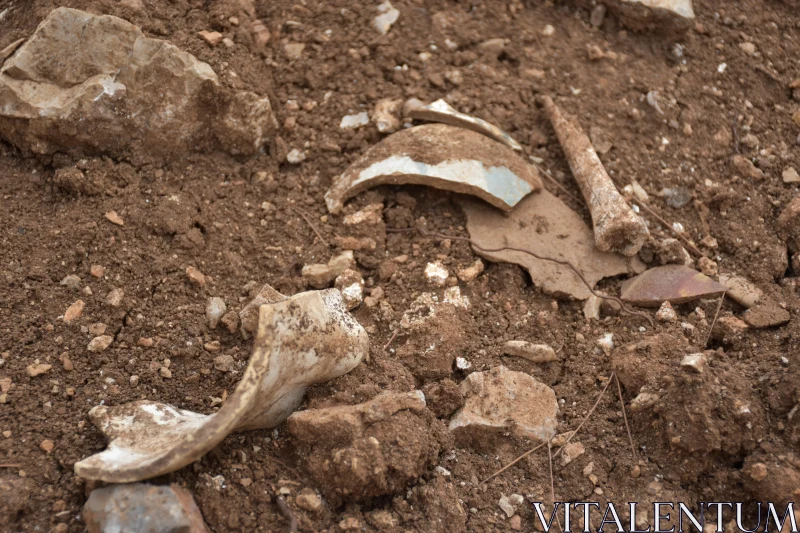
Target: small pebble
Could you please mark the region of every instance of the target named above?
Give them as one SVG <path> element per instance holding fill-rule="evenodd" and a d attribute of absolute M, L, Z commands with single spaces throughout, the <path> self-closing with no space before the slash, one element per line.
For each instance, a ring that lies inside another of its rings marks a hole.
<path fill-rule="evenodd" d="M 154 345 L 154 341 L 152 338 L 140 337 L 137 341 L 137 345 L 141 347 L 151 347 Z"/>
<path fill-rule="evenodd" d="M 684 357 L 681 362 L 681 366 L 688 369 L 692 370 L 697 373 L 703 373 L 706 362 L 706 356 L 702 353 L 694 353 L 696 354 L 691 354 Z"/>
<path fill-rule="evenodd" d="M 205 286 L 206 282 L 206 278 L 204 274 L 194 267 L 191 266 L 186 268 L 186 273 L 191 283 L 199 287 Z"/>
<path fill-rule="evenodd" d="M 787 167 L 782 174 L 782 178 L 784 183 L 800 183 L 800 175 L 795 168 L 791 167 Z"/>
<path fill-rule="evenodd" d="M 124 226 L 124 222 L 122 218 L 114 211 L 110 211 L 105 214 L 105 218 L 113 224 L 120 226 Z"/>
<path fill-rule="evenodd" d="M 214 368 L 219 371 L 224 372 L 232 372 L 235 368 L 235 361 L 231 355 L 226 354 L 218 356 L 214 359 Z"/>
<path fill-rule="evenodd" d="M 98 353 L 104 351 L 110 346 L 113 341 L 113 337 L 108 335 L 102 335 L 92 339 L 86 348 L 91 352 Z"/>
<path fill-rule="evenodd" d="M 101 278 L 104 276 L 105 272 L 105 267 L 104 267 L 100 265 L 92 265 L 90 268 L 90 273 L 93 277 L 97 278 Z"/>
<path fill-rule="evenodd" d="M 322 501 L 320 497 L 316 492 L 309 488 L 303 488 L 295 498 L 295 504 L 302 509 L 312 512 L 318 512 L 322 506 Z"/>
<path fill-rule="evenodd" d="M 448 271 L 440 261 L 426 264 L 424 273 L 428 282 L 436 286 L 441 287 L 445 286 L 449 275 Z"/>
<path fill-rule="evenodd" d="M 64 323 L 69 324 L 78 319 L 81 315 L 84 309 L 85 305 L 83 301 L 79 299 L 74 302 L 64 313 L 63 318 Z"/>
<path fill-rule="evenodd" d="M 139 383 L 139 379 L 140 379 L 138 375 L 131 375 L 129 379 L 129 384 L 130 382 L 131 387 L 137 387 Z"/>
<path fill-rule="evenodd" d="M 656 315 L 657 320 L 664 322 L 677 322 L 677 314 L 670 303 L 666 300 L 660 307 Z"/>
<path fill-rule="evenodd" d="M 54 444 L 52 440 L 46 439 L 40 443 L 40 448 L 47 453 L 48 453 L 52 452 L 54 448 Z"/>
<path fill-rule="evenodd" d="M 60 281 L 60 285 L 68 287 L 70 289 L 76 290 L 80 289 L 80 285 L 81 279 L 79 276 L 72 274 L 74 275 L 67 275 Z"/>
<path fill-rule="evenodd" d="M 159 369 L 159 373 L 163 378 L 168 379 L 172 378 L 172 373 L 168 368 L 164 366 Z"/>
<path fill-rule="evenodd" d="M 121 304 L 124 296 L 124 292 L 121 288 L 116 288 L 111 291 L 107 295 L 105 300 L 107 304 L 113 307 L 119 307 Z"/>
<path fill-rule="evenodd" d="M 199 31 L 197 35 L 209 44 L 209 45 L 214 46 L 220 43 L 223 38 L 223 34 L 217 31 L 213 31 L 203 30 L 204 31 Z"/>
<path fill-rule="evenodd" d="M 45 373 L 49 371 L 53 366 L 49 364 L 42 364 L 37 360 L 32 364 L 27 366 L 26 370 L 28 375 L 31 377 L 35 377 Z"/>
<path fill-rule="evenodd" d="M 227 311 L 227 307 L 223 299 L 218 297 L 212 297 L 208 299 L 205 311 L 208 324 L 211 329 L 215 329 L 220 321 Z"/>

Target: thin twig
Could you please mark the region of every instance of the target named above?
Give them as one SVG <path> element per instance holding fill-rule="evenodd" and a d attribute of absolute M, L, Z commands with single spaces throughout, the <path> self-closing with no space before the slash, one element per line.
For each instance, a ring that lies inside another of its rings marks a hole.
<path fill-rule="evenodd" d="M 608 380 L 607 384 L 601 392 L 592 408 L 583 420 L 578 427 L 567 439 L 564 444 L 554 455 L 555 458 L 563 451 L 566 446 L 585 424 L 589 419 L 598 406 L 603 396 L 610 385 L 612 381 L 616 375 L 616 371 L 612 371 L 612 373 Z"/>
<path fill-rule="evenodd" d="M 631 309 L 620 299 L 616 297 L 602 294 L 594 290 L 577 267 L 568 261 L 539 255 L 535 253 L 525 249 L 515 247 L 505 246 L 497 248 L 485 248 L 479 245 L 469 237 L 453 236 L 435 232 L 431 232 L 419 227 L 411 228 L 386 228 L 386 233 L 399 233 L 404 232 L 417 231 L 424 236 L 467 242 L 471 244 L 476 249 L 485 253 L 497 253 L 505 251 L 513 251 L 526 254 L 536 258 L 540 260 L 552 262 L 569 268 L 574 272 L 593 295 L 599 298 L 616 302 L 620 307 L 622 312 L 631 315 L 639 316 L 645 319 L 654 327 L 654 321 L 648 314 Z"/>
<path fill-rule="evenodd" d="M 550 475 L 551 503 L 554 508 L 554 514 L 556 510 L 555 507 L 555 492 L 554 485 L 553 462 L 553 457 L 551 445 L 551 441 L 548 440 L 547 444 L 548 446 L 548 454 Z M 560 530 L 564 531 L 563 527 L 561 526 L 560 519 L 556 516 L 557 523 Z"/>
<path fill-rule="evenodd" d="M 541 444 L 527 451 L 502 468 L 483 480 L 480 484 L 484 484 L 493 478 L 502 473 L 536 451 L 543 447 L 547 443 L 541 443 Z"/>
<path fill-rule="evenodd" d="M 714 327 L 720 312 L 724 299 L 726 292 L 723 292 L 719 299 L 719 303 L 713 320 L 710 328 L 708 334 L 707 338 L 704 344 L 704 348 L 707 347 L 711 339 Z"/>
<path fill-rule="evenodd" d="M 4 464 L 0 464 L 0 468 L 21 468 L 22 466 L 21 464 L 9 463 L 2 463 Z"/>
<path fill-rule="evenodd" d="M 705 255 L 699 250 L 685 237 L 679 232 L 673 229 L 672 225 L 669 223 L 652 209 L 649 205 L 639 200 L 634 202 L 644 209 L 655 218 L 686 245 L 690 252 L 694 253 L 698 257 L 705 257 Z"/>
<path fill-rule="evenodd" d="M 564 193 L 570 197 L 578 203 L 583 203 L 579 198 L 571 193 L 551 175 L 549 171 L 545 169 L 537 163 L 531 159 L 531 163 L 543 174 L 558 188 Z"/>
<path fill-rule="evenodd" d="M 629 441 L 634 459 L 636 455 L 636 451 L 629 425 L 626 413 L 625 405 L 622 394 L 621 387 L 618 375 L 614 374 L 615 382 L 616 380 L 617 389 L 622 411 L 625 425 L 628 436 Z"/>
<path fill-rule="evenodd" d="M 281 513 L 289 522 L 288 533 L 296 533 L 298 530 L 298 523 L 296 518 L 286 502 L 283 496 L 279 495 L 276 498 L 276 502 Z"/>
<path fill-rule="evenodd" d="M 384 346 L 382 351 L 386 351 L 394 340 L 395 340 L 398 335 L 400 329 L 396 329 L 393 334 L 392 336 Z"/>
<path fill-rule="evenodd" d="M 313 223 L 306 213 L 296 206 L 291 206 L 297 214 L 301 216 L 305 222 L 309 225 L 312 230 L 320 240 L 325 246 L 330 246 L 326 239 L 322 235 Z"/>
<path fill-rule="evenodd" d="M 734 147 L 736 154 L 741 154 L 740 147 L 740 140 L 737 129 L 738 113 L 734 113 L 734 116 L 732 124 L 732 131 L 734 142 Z"/>

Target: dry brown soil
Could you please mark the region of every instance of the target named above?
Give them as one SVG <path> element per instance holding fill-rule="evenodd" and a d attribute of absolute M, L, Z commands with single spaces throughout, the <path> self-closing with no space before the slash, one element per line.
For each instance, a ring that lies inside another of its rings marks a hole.
<path fill-rule="evenodd" d="M 252 53 L 242 29 L 227 20 L 240 14 L 233 1 L 168 0 L 119 1 L 105 0 L 0 0 L 0 10 L 14 6 L 0 24 L 0 47 L 30 34 L 51 9 L 61 5 L 120 16 L 210 62 L 225 84 L 271 95 L 282 131 L 265 155 L 246 160 L 201 154 L 157 168 L 101 158 L 33 157 L 0 142 L 0 369 L 13 383 L 0 410 L 0 477 L 15 488 L 1 495 L 15 512 L 5 531 L 83 531 L 80 510 L 94 484 L 75 477 L 72 464 L 106 445 L 86 416 L 91 406 L 146 398 L 211 413 L 211 399 L 233 391 L 237 377 L 213 370 L 213 358 L 224 352 L 244 364 L 252 343 L 223 329 L 209 330 L 204 315 L 206 298 L 219 295 L 237 312 L 249 301 L 253 288 L 268 282 L 287 295 L 305 290 L 301 265 L 325 261 L 339 251 L 322 243 L 297 211 L 304 211 L 330 243 L 342 228 L 341 216 L 327 216 L 323 195 L 333 178 L 382 137 L 373 124 L 351 132 L 338 129 L 341 116 L 372 108 L 380 98 L 433 100 L 450 94 L 453 106 L 501 125 L 549 168 L 572 195 L 579 195 L 554 135 L 534 101 L 540 93 L 554 96 L 588 128 L 600 128 L 614 146 L 601 158 L 620 189 L 636 178 L 667 220 L 679 222 L 696 242 L 709 235 L 718 240 L 718 249 L 703 249 L 725 270 L 748 276 L 793 314 L 789 325 L 713 339 L 711 365 L 703 375 L 690 375 L 677 365 L 684 355 L 702 348 L 717 301 L 679 307 L 680 323 L 653 327 L 638 318 L 611 314 L 593 324 L 584 320 L 581 303 L 547 297 L 517 265 L 489 264 L 483 276 L 461 288 L 474 304 L 448 335 L 475 372 L 501 364 L 531 374 L 554 388 L 560 404 L 559 432 L 575 430 L 616 368 L 627 406 L 643 386 L 665 399 L 656 410 L 628 411 L 636 452 L 630 450 L 615 383 L 577 437 L 587 452 L 566 466 L 555 459 L 553 486 L 557 500 L 635 501 L 787 499 L 797 487 L 798 418 L 788 416 L 799 400 L 800 326 L 796 280 L 776 231 L 776 217 L 798 190 L 780 179 L 785 166 L 800 168 L 800 128 L 790 116 L 800 106 L 787 86 L 800 75 L 800 17 L 795 6 L 778 0 L 696 1 L 697 23 L 685 33 L 627 31 L 610 15 L 599 29 L 589 25 L 589 12 L 570 3 L 492 0 L 395 0 L 402 15 L 386 37 L 370 26 L 377 2 L 342 0 L 256 1 L 256 12 L 273 35 L 265 53 Z M 393 496 L 327 507 L 315 514 L 297 508 L 292 496 L 310 484 L 284 428 L 232 435 L 198 463 L 157 481 L 174 481 L 190 489 L 213 531 L 282 531 L 287 526 L 272 497 L 283 486 L 303 531 L 339 531 L 340 521 L 353 516 L 369 531 L 375 509 L 392 511 L 399 531 L 506 531 L 512 526 L 497 504 L 501 495 L 524 494 L 537 501 L 551 498 L 547 450 L 541 450 L 483 486 L 479 482 L 530 446 L 500 438 L 490 449 L 445 449 L 437 462 L 453 475 L 429 474 Z M 408 390 L 422 385 L 402 335 L 393 344 L 403 356 L 383 351 L 405 309 L 427 286 L 422 272 L 426 262 L 440 258 L 454 271 L 476 260 L 468 246 L 405 233 L 387 235 L 384 254 L 362 254 L 359 265 L 369 287 L 383 287 L 389 306 L 356 309 L 355 315 L 371 334 L 371 359 L 349 375 L 310 392 L 308 405 L 363 402 L 385 389 Z M 385 187 L 357 196 L 352 206 L 384 201 L 386 226 L 407 226 L 423 219 L 433 229 L 463 236 L 465 220 L 452 195 L 419 187 Z M 501 355 L 501 345 L 511 338 L 547 342 L 559 351 L 561 362 L 539 365 Z M 103 353 L 87 352 L 91 324 L 104 323 L 115 342 Z M 737 150 L 765 171 L 762 182 L 738 175 L 730 163 Z M 685 187 L 692 200 L 674 209 L 655 194 L 665 187 Z M 78 165 L 91 179 L 88 185 L 54 180 L 54 170 Z M 211 47 L 195 35 L 206 28 L 221 31 L 237 45 Z M 59 318 L 78 297 L 87 303 L 80 320 L 68 326 Z M 596 353 L 593 342 L 609 331 L 620 348 L 611 356 Z M 191 265 L 213 278 L 202 290 L 190 284 L 184 272 Z M 481 52 L 478 44 L 493 37 L 509 39 L 500 56 Z M 305 149 L 309 158 L 298 166 L 279 161 L 292 148 Z M 768 482 L 754 482 L 750 467 L 760 461 L 770 465 Z M 300 59 L 288 60 L 283 46 L 290 42 L 306 44 Z M 114 288 L 125 290 L 121 307 L 108 307 L 105 296 Z M 25 369 L 37 359 L 53 369 L 32 379 Z M 616 53 L 616 58 L 589 60 L 589 45 Z M 393 273 L 380 262 L 405 254 L 410 258 Z M 545 183 L 577 211 L 588 217 L 584 205 Z M 533 510 L 519 508 L 523 530 L 532 529 Z M 69 273 L 82 278 L 78 290 L 58 284 Z M 124 219 L 124 226 L 111 225 L 103 216 L 113 209 Z M 740 316 L 743 309 L 726 300 L 721 314 Z M 645 99 L 648 91 L 657 91 L 661 115 Z M 225 476 L 225 489 L 216 491 L 210 477 Z M 462 73 L 459 86 L 444 77 L 453 69 Z M 601 283 L 605 290 L 618 291 L 619 278 Z M 205 351 L 204 343 L 219 340 L 221 352 Z M 92 264 L 106 267 L 100 279 L 89 274 Z M 460 383 L 465 373 L 447 370 L 448 378 Z M 67 354 L 75 370 L 65 370 L 60 355 Z M 171 379 L 158 373 L 169 358 Z M 154 339 L 151 348 L 137 345 L 139 338 Z M 39 447 L 46 438 L 54 443 L 50 453 Z M 739 45 L 754 43 L 753 56 Z"/>

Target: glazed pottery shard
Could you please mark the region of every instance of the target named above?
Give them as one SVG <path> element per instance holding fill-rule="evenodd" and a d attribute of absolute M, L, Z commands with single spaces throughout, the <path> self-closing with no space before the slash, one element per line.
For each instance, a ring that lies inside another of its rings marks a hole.
<path fill-rule="evenodd" d="M 464 199 L 461 203 L 467 217 L 467 228 L 471 238 L 480 248 L 489 249 L 512 247 L 528 250 L 542 257 L 548 257 L 569 262 L 577 268 L 592 287 L 602 278 L 629 272 L 628 261 L 619 254 L 601 252 L 596 249 L 592 232 L 581 217 L 559 199 L 543 189 L 527 197 L 519 203 L 509 215 L 504 215 L 480 202 Z M 494 261 L 514 263 L 522 266 L 528 270 L 535 285 L 542 288 L 548 294 L 585 300 L 591 295 L 590 290 L 568 266 L 540 259 L 519 251 L 506 250 L 489 252 L 476 248 L 476 252 L 484 258 Z"/>
<path fill-rule="evenodd" d="M 484 120 L 458 111 L 451 106 L 443 99 L 439 99 L 428 105 L 421 105 L 411 106 L 407 113 L 409 118 L 438 122 L 469 129 L 487 136 L 517 151 L 522 151 L 522 146 L 507 133 L 498 127 Z"/>
<path fill-rule="evenodd" d="M 380 185 L 417 184 L 476 196 L 499 208 L 508 211 L 528 194 L 543 187 L 536 170 L 507 147 L 473 131 L 444 124 L 428 124 L 403 130 L 388 137 L 372 148 L 335 180 L 325 197 L 329 211 L 336 214 L 342 209 L 344 201 L 369 188 Z"/>
<path fill-rule="evenodd" d="M 653 268 L 623 283 L 621 291 L 621 299 L 634 304 L 646 307 L 658 307 L 665 301 L 671 304 L 678 304 L 702 298 L 713 298 L 719 296 L 728 289 L 702 273 L 682 265 L 666 265 L 659 267 Z"/>
<path fill-rule="evenodd" d="M 368 338 L 365 331 L 345 309 L 338 289 L 302 293 L 278 302 L 263 305 L 260 310 L 260 318 L 252 356 L 240 383 L 218 412 L 211 415 L 200 414 L 152 401 L 140 401 L 112 407 L 101 405 L 90 410 L 90 417 L 110 441 L 107 449 L 75 464 L 75 471 L 80 477 L 118 483 L 139 481 L 174 471 L 196 460 L 212 449 L 233 431 L 276 427 L 286 419 L 300 404 L 307 387 L 343 375 L 356 367 L 368 351 Z"/>

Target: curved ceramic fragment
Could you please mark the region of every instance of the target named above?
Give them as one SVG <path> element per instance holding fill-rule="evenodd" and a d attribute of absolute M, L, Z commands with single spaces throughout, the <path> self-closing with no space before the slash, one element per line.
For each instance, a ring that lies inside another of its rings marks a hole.
<path fill-rule="evenodd" d="M 357 161 L 335 180 L 325 196 L 327 207 L 332 214 L 340 212 L 346 200 L 367 189 L 380 185 L 416 184 L 476 196 L 501 209 L 508 211 L 529 193 L 541 189 L 542 185 L 538 172 L 507 147 L 477 133 L 463 128 L 442 124 L 426 124 L 397 132 L 371 148 Z"/>
<path fill-rule="evenodd" d="M 484 120 L 458 111 L 441 98 L 427 105 L 421 105 L 411 106 L 405 114 L 410 118 L 442 123 L 465 128 L 482 134 L 511 148 L 516 151 L 522 151 L 522 146 L 507 133 L 498 127 Z"/>
<path fill-rule="evenodd" d="M 368 352 L 368 338 L 365 331 L 346 310 L 337 289 L 302 293 L 278 302 L 268 303 L 261 307 L 257 334 L 249 364 L 238 386 L 219 411 L 211 415 L 200 414 L 152 401 L 140 401 L 112 407 L 97 406 L 90 411 L 91 419 L 109 439 L 108 448 L 75 464 L 75 471 L 80 477 L 118 483 L 125 483 L 148 479 L 174 471 L 196 460 L 215 447 L 231 432 L 274 427 L 283 422 L 299 405 L 307 387 L 343 375 L 356 367 Z"/>
<path fill-rule="evenodd" d="M 666 301 L 672 304 L 678 304 L 702 298 L 716 298 L 728 290 L 724 285 L 697 271 L 682 265 L 666 265 L 650 269 L 639 275 L 624 282 L 621 288 L 621 299 L 639 306 L 648 307 L 658 307 Z"/>

